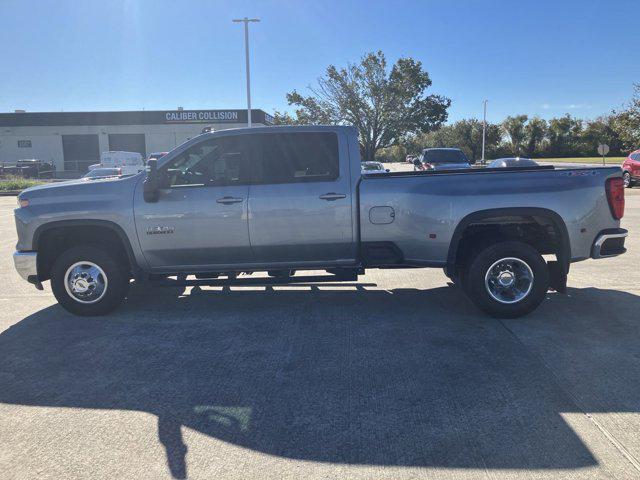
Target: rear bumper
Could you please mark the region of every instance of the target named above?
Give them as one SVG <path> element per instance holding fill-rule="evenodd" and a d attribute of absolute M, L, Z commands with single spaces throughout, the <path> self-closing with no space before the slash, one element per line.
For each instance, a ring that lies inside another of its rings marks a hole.
<path fill-rule="evenodd" d="M 628 232 L 626 229 L 618 228 L 613 229 L 607 229 L 600 232 L 594 241 L 591 252 L 591 258 L 598 259 L 616 256 L 626 252 L 624 245 Z"/>
<path fill-rule="evenodd" d="M 34 284 L 38 283 L 37 266 L 37 252 L 26 252 L 16 251 L 13 255 L 15 268 L 22 278 L 27 281 Z"/>

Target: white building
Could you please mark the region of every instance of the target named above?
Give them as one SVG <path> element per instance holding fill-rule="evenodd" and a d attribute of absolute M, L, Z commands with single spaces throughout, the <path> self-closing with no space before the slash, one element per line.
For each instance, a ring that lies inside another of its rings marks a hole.
<path fill-rule="evenodd" d="M 247 110 L 182 110 L 171 111 L 72 112 L 30 112 L 0 113 L 0 164 L 15 164 L 16 160 L 34 158 L 53 163 L 57 171 L 84 172 L 90 164 L 99 163 L 100 151 L 136 151 L 146 157 L 149 153 L 167 151 L 202 132 L 207 127 L 217 130 L 247 127 Z M 252 110 L 252 123 L 257 126 L 270 125 L 273 118 L 261 110 Z"/>

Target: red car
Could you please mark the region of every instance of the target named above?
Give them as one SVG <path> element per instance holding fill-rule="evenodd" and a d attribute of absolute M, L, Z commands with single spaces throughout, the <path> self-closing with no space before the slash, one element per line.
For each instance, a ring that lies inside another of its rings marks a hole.
<path fill-rule="evenodd" d="M 622 165 L 623 173 L 624 186 L 627 188 L 632 187 L 635 183 L 640 182 L 640 149 L 631 152 Z"/>

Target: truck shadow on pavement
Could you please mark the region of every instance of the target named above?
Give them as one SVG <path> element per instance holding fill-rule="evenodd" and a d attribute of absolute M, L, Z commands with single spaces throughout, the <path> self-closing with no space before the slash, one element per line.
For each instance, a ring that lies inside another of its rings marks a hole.
<path fill-rule="evenodd" d="M 175 478 L 186 478 L 188 454 L 180 429 L 184 426 L 233 444 L 292 459 L 349 464 L 495 469 L 575 469 L 599 463 L 562 416 L 574 412 L 640 412 L 639 296 L 613 290 L 571 289 L 568 296 L 552 294 L 534 314 L 520 320 L 498 321 L 479 314 L 455 288 L 375 290 L 357 282 L 351 286 L 313 287 L 311 292 L 290 288 L 255 291 L 220 290 L 158 288 L 131 296 L 124 306 L 108 318 L 78 318 L 55 305 L 34 313 L 0 334 L 0 402 L 19 405 L 132 410 L 152 413 L 158 417 L 158 438 L 166 450 L 168 467 Z"/>

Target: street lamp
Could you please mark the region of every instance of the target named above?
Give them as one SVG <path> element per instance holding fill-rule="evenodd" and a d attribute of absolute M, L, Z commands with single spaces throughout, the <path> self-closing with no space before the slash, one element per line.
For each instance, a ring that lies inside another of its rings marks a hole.
<path fill-rule="evenodd" d="M 247 104 L 248 126 L 250 129 L 252 125 L 251 112 L 251 105 L 250 82 L 250 72 L 249 49 L 249 39 L 248 26 L 249 22 L 258 22 L 261 20 L 254 18 L 250 19 L 246 17 L 242 19 L 233 19 L 232 21 L 236 23 L 244 23 L 245 46 L 246 62 L 246 73 L 247 95 Z"/>
<path fill-rule="evenodd" d="M 482 142 L 482 156 L 481 163 L 485 164 L 485 152 L 486 130 L 486 116 L 487 106 L 487 102 L 486 98 L 483 102 L 484 110 L 483 117 L 483 121 Z"/>

